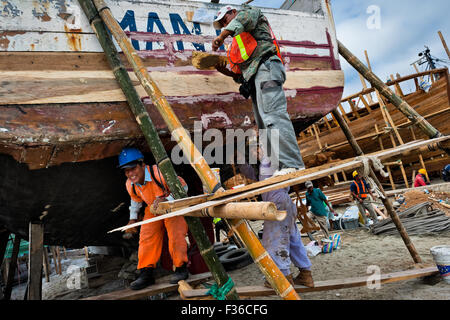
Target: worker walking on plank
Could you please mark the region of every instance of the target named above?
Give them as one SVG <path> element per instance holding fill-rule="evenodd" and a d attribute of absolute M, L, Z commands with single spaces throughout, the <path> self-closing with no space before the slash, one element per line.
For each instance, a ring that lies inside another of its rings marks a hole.
<path fill-rule="evenodd" d="M 325 207 L 324 202 L 328 207 L 332 214 L 337 215 L 325 196 L 322 191 L 318 188 L 314 188 L 312 181 L 306 181 L 305 185 L 307 189 L 305 196 L 307 201 L 306 205 L 311 207 L 310 210 L 313 214 L 315 219 L 319 225 L 325 238 L 329 239 L 330 237 L 327 224 L 328 218 L 328 212 Z"/>
<path fill-rule="evenodd" d="M 351 193 L 356 202 L 356 204 L 363 218 L 365 225 L 368 226 L 368 221 L 366 215 L 366 209 L 367 209 L 374 223 L 378 221 L 377 219 L 377 215 L 373 207 L 369 194 L 373 200 L 375 198 L 372 192 L 370 187 L 363 177 L 362 179 L 356 170 L 352 173 L 354 180 L 351 185 L 350 188 Z"/>
<path fill-rule="evenodd" d="M 262 244 L 276 264 L 280 270 L 292 284 L 314 287 L 314 283 L 310 269 L 311 263 L 307 255 L 307 252 L 302 242 L 300 233 L 296 225 L 297 209 L 295 204 L 289 196 L 289 187 L 277 190 L 268 192 L 261 195 L 263 201 L 272 202 L 276 205 L 278 210 L 287 212 L 286 218 L 282 221 L 264 221 Z M 267 156 L 262 156 L 260 160 L 259 171 L 259 180 L 262 181 L 273 176 L 274 171 Z M 240 172 L 250 179 L 256 180 L 257 176 L 256 170 L 248 164 L 239 165 Z M 294 280 L 290 269 L 291 262 L 299 269 L 299 273 Z M 265 281 L 264 286 L 271 288 L 269 282 Z"/>
<path fill-rule="evenodd" d="M 286 174 L 305 168 L 304 163 L 301 156 L 294 129 L 287 110 L 287 100 L 282 87 L 286 79 L 286 73 L 277 42 L 267 19 L 259 9 L 244 5 L 242 10 L 238 11 L 229 5 L 222 8 L 218 13 L 214 23 L 216 29 L 225 28 L 213 42 L 212 47 L 216 52 L 227 37 L 232 36 L 234 40 L 227 53 L 231 71 L 223 64 L 215 67 L 219 72 L 232 77 L 236 82 L 241 83 L 240 91 L 243 96 L 247 98 L 251 96 L 255 119 L 259 129 L 265 129 L 267 134 L 267 146 L 265 146 L 274 166 L 277 159 L 278 163 L 274 176 Z"/>
<path fill-rule="evenodd" d="M 186 237 L 188 230 L 186 222 L 182 216 L 179 216 L 147 224 L 141 226 L 138 253 L 138 264 L 137 268 L 141 270 L 140 276 L 129 286 L 134 290 L 139 290 L 155 283 L 153 272 L 155 267 L 161 256 L 163 244 L 164 231 L 167 231 L 168 238 L 169 252 L 176 269 L 170 283 L 175 284 L 188 278 L 187 262 L 188 262 Z M 161 202 L 169 200 L 173 200 L 168 187 L 157 165 L 149 166 L 144 163 L 144 158 L 142 154 L 138 149 L 132 148 L 124 148 L 119 156 L 119 168 L 123 169 L 127 178 L 126 187 L 131 199 L 129 224 L 137 223 L 138 217 L 138 213 L 144 203 L 146 204 L 144 219 L 145 220 L 155 217 L 150 211 L 150 205 L 156 206 Z M 137 233 L 137 228 L 127 229 L 128 232 Z M 183 187 L 187 188 L 185 181 L 179 177 Z"/>
<path fill-rule="evenodd" d="M 426 170 L 422 168 L 422 169 L 419 170 L 417 175 L 416 176 L 414 180 L 414 187 L 418 187 L 425 186 L 430 183 L 426 183 L 426 174 L 427 174 Z"/>

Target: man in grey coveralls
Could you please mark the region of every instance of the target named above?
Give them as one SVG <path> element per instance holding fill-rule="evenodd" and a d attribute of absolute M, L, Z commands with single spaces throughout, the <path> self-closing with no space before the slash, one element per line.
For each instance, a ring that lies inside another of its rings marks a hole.
<path fill-rule="evenodd" d="M 277 50 L 274 44 L 270 27 L 266 18 L 259 9 L 244 5 L 242 10 L 238 11 L 229 5 L 220 10 L 214 24 L 215 29 L 223 29 L 221 33 L 213 42 L 212 48 L 216 52 L 228 36 L 234 37 L 243 32 L 249 32 L 257 42 L 257 46 L 248 60 L 239 65 L 243 75 L 237 75 L 223 65 L 216 66 L 218 71 L 233 78 L 236 82 L 246 84 L 251 88 L 250 93 L 252 100 L 255 119 L 261 134 L 264 128 L 268 138 L 266 147 L 273 163 L 279 162 L 274 176 L 286 174 L 305 168 L 300 152 L 294 129 L 287 110 L 287 100 L 282 86 L 286 80 L 286 74 L 284 66 L 277 54 Z"/>

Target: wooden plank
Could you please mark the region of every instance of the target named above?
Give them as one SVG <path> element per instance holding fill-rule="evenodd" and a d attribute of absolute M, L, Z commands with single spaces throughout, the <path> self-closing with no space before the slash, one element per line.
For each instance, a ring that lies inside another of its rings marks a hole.
<path fill-rule="evenodd" d="M 156 284 L 141 290 L 126 289 L 105 294 L 101 295 L 82 299 L 83 300 L 135 300 L 144 298 L 161 293 L 165 293 L 170 292 L 177 291 L 178 287 L 178 284 L 162 283 L 156 283 Z M 190 275 L 186 282 L 193 286 L 197 285 L 212 279 L 212 274 L 208 272 L 209 273 L 205 273 L 194 275 Z"/>
<path fill-rule="evenodd" d="M 36 223 L 30 222 L 29 227 L 29 256 L 28 279 L 28 285 L 27 300 L 42 300 L 42 279 L 43 257 L 43 245 L 44 227 L 42 223 Z"/>
<path fill-rule="evenodd" d="M 315 180 L 337 172 L 357 169 L 363 166 L 363 160 L 356 158 L 344 160 L 309 169 L 278 177 L 273 177 L 260 182 L 254 183 L 245 187 L 219 193 L 214 195 L 222 199 L 213 200 L 195 205 L 153 218 L 111 230 L 108 233 L 127 230 L 127 229 L 169 218 L 184 215 L 188 213 L 202 210 L 207 208 L 238 201 L 256 196 L 260 194 L 304 183 L 308 180 Z M 398 147 L 373 153 L 365 156 L 375 156 L 379 159 L 382 160 L 414 150 L 418 149 L 427 145 L 450 139 L 450 136 L 444 136 L 439 138 L 405 144 Z M 224 197 L 233 193 L 233 195 L 225 198 Z M 254 190 L 247 191 L 249 188 Z"/>
<path fill-rule="evenodd" d="M 298 293 L 316 292 L 366 286 L 368 282 L 371 283 L 371 276 L 359 277 L 315 282 L 315 287 L 311 288 L 297 285 L 293 286 Z M 427 268 L 410 270 L 384 274 L 380 275 L 380 284 L 385 284 L 430 276 L 440 274 L 436 267 L 429 267 Z M 244 287 L 237 287 L 237 293 L 241 296 L 252 297 L 274 295 L 276 294 L 274 290 L 261 286 L 246 286 Z M 206 296 L 207 289 L 199 289 L 195 290 L 183 290 L 183 296 L 187 298 L 197 298 Z"/>

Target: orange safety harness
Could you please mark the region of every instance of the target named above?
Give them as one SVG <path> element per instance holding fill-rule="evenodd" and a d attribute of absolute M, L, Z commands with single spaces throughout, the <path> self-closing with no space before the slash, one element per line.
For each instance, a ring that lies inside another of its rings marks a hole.
<path fill-rule="evenodd" d="M 243 32 L 238 35 L 234 37 L 232 42 L 227 52 L 227 57 L 232 71 L 237 74 L 241 74 L 242 72 L 240 68 L 240 65 L 249 59 L 255 50 L 257 46 L 257 42 L 253 36 L 248 32 Z M 275 46 L 277 51 L 277 55 L 284 64 L 281 54 L 277 39 L 276 38 L 269 23 L 267 22 L 270 30 L 273 43 Z"/>

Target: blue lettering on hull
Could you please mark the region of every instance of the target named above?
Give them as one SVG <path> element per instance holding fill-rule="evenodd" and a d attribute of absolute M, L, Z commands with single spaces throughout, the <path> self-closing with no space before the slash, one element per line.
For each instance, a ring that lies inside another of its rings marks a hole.
<path fill-rule="evenodd" d="M 178 13 L 170 13 L 169 16 L 173 32 L 173 34 L 179 34 L 192 35 L 190 34 L 202 35 L 200 23 L 193 23 L 193 29 L 190 31 Z M 168 34 L 158 15 L 155 11 L 148 14 L 147 25 L 147 32 L 158 32 L 162 34 Z M 126 31 L 137 32 L 137 28 L 134 10 L 127 10 L 123 18 L 119 23 L 122 29 Z M 205 51 L 205 46 L 201 43 L 191 43 L 197 51 Z M 132 40 L 132 45 L 136 50 L 140 50 L 140 45 L 138 40 Z M 184 50 L 184 45 L 182 41 L 177 41 L 177 50 L 182 51 Z M 146 50 L 153 50 L 153 43 L 149 40 L 146 44 Z M 220 34 L 220 30 L 216 30 L 216 35 Z M 223 45 L 220 50 L 224 50 Z"/>

